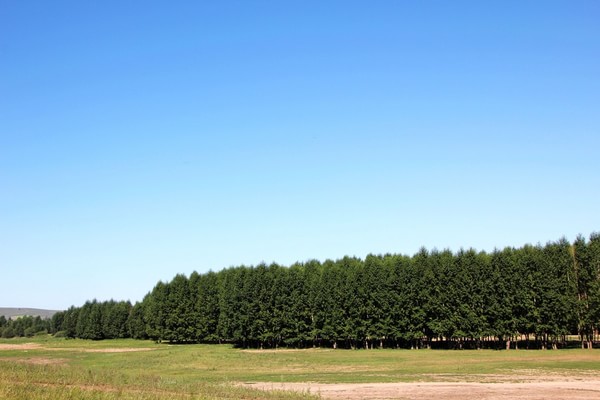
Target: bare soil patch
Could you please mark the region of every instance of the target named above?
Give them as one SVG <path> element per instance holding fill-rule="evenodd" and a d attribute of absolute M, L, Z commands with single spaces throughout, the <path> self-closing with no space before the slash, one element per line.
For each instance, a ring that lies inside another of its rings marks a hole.
<path fill-rule="evenodd" d="M 568 374 L 558 371 L 550 371 L 546 370 L 542 371 L 534 369 L 518 369 L 511 370 L 506 374 L 482 374 L 472 375 L 440 374 L 423 374 L 407 376 L 419 381 L 426 380 L 427 382 L 450 383 L 528 383 L 551 382 L 592 381 L 599 380 L 600 377 L 596 371 L 582 370 L 583 371 L 572 370 Z"/>
<path fill-rule="evenodd" d="M 43 347 L 39 344 L 35 343 L 11 344 L 1 344 L 0 342 L 0 350 L 26 350 L 39 349 Z"/>
<path fill-rule="evenodd" d="M 67 359 L 57 358 L 33 357 L 29 358 L 12 358 L 8 359 L 4 358 L 0 358 L 0 360 L 4 360 L 8 361 L 28 364 L 37 365 L 65 365 L 68 361 Z"/>
<path fill-rule="evenodd" d="M 422 400 L 439 398 L 448 400 L 471 399 L 502 400 L 540 400 L 551 399 L 588 400 L 600 398 L 600 378 L 590 379 L 584 379 L 580 377 L 567 377 L 563 376 L 562 380 L 516 382 L 505 381 L 496 383 L 468 382 L 421 382 L 399 383 L 332 384 L 310 383 L 276 383 L 272 382 L 254 383 L 247 383 L 243 386 L 264 390 L 284 390 L 305 393 L 318 394 L 324 399 L 338 400 L 343 399 L 355 400 L 362 399 L 386 400 L 393 399 Z"/>
<path fill-rule="evenodd" d="M 257 354 L 280 353 L 304 353 L 312 351 L 319 352 L 329 351 L 332 349 L 314 348 L 301 349 L 285 348 L 278 349 L 244 349 L 239 351 L 246 353 Z"/>
<path fill-rule="evenodd" d="M 94 349 L 78 348 L 77 351 L 87 352 L 92 353 L 120 353 L 137 352 L 150 351 L 154 349 L 150 348 L 139 348 L 135 347 L 137 348 L 112 348 Z"/>
<path fill-rule="evenodd" d="M 0 350 L 37 350 L 60 351 L 86 352 L 91 353 L 118 353 L 137 352 L 154 350 L 153 348 L 145 347 L 133 347 L 111 348 L 99 348 L 67 347 L 46 347 L 36 343 L 26 343 L 22 344 L 0 344 Z"/>

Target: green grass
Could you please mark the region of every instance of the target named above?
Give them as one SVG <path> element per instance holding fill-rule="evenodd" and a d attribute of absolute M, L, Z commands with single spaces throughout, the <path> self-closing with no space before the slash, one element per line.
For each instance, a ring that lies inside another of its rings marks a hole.
<path fill-rule="evenodd" d="M 530 374 L 561 374 L 600 373 L 600 350 L 518 351 L 504 351 L 370 350 L 331 350 L 327 349 L 260 351 L 243 351 L 227 345 L 174 345 L 132 340 L 92 341 L 57 339 L 48 336 L 31 339 L 0 340 L 0 398 L 15 399 L 184 399 L 192 398 L 211 399 L 289 399 L 310 398 L 310 394 L 271 393 L 256 391 L 236 386 L 239 382 L 320 382 L 327 383 L 459 380 L 475 381 L 492 380 L 499 375 L 516 380 L 526 371 Z M 1 349 L 3 344 L 21 345 L 34 342 L 30 348 Z M 110 351 L 141 348 L 150 350 L 133 352 L 106 352 Z"/>

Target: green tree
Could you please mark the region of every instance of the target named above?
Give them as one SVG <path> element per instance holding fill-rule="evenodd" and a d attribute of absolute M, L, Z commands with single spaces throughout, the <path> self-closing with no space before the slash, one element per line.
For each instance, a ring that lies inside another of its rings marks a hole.
<path fill-rule="evenodd" d="M 593 347 L 594 331 L 598 329 L 600 317 L 600 234 L 596 233 L 592 233 L 588 242 L 582 236 L 578 236 L 572 247 L 572 253 L 575 272 L 577 280 L 577 307 L 578 329 L 581 339 L 582 348 L 586 347 L 590 349 Z"/>
<path fill-rule="evenodd" d="M 244 266 L 236 268 L 230 268 L 222 271 L 222 289 L 219 304 L 220 311 L 217 331 L 220 338 L 225 341 L 231 341 L 245 347 L 248 340 L 249 310 L 249 300 L 252 294 L 244 290 L 244 287 L 249 269 Z"/>
<path fill-rule="evenodd" d="M 166 315 L 169 311 L 166 307 L 167 289 L 169 285 L 161 281 L 157 283 L 151 292 L 146 295 L 142 301 L 143 305 L 142 309 L 144 313 L 143 318 L 146 324 L 146 328 L 145 331 L 148 337 L 159 342 L 165 339 L 166 319 Z"/>
<path fill-rule="evenodd" d="M 146 331 L 146 322 L 144 318 L 144 302 L 137 302 L 131 309 L 131 311 L 127 321 L 127 326 L 129 337 L 136 339 L 148 339 L 148 335 Z"/>
<path fill-rule="evenodd" d="M 102 325 L 103 337 L 108 339 L 123 338 L 129 337 L 129 331 L 127 325 L 131 310 L 132 307 L 130 302 L 121 301 L 119 302 L 112 300 L 101 304 L 102 311 Z"/>
<path fill-rule="evenodd" d="M 525 315 L 523 306 L 527 299 L 523 295 L 519 266 L 515 256 L 515 251 L 511 248 L 506 248 L 502 251 L 496 250 L 491 254 L 488 291 L 484 298 L 487 312 L 486 313 L 489 325 L 489 331 L 483 336 L 496 336 L 506 341 L 506 349 L 510 349 L 512 338 L 517 336 L 520 326 L 524 325 L 522 319 Z M 515 342 L 515 346 L 518 347 L 518 342 Z"/>
<path fill-rule="evenodd" d="M 197 315 L 196 336 L 199 341 L 215 342 L 219 340 L 218 330 L 218 326 L 220 310 L 219 306 L 220 300 L 221 283 L 219 275 L 211 271 L 206 274 L 198 275 L 194 282 L 190 278 L 190 282 L 193 288 L 194 284 L 197 291 L 197 298 L 195 306 Z"/>
<path fill-rule="evenodd" d="M 563 336 L 568 334 L 576 324 L 575 318 L 577 284 L 571 255 L 572 251 L 571 246 L 565 239 L 561 239 L 558 243 L 549 243 L 544 247 L 541 262 L 543 271 L 539 295 L 540 303 L 540 323 L 538 328 L 543 337 L 543 341 L 547 342 L 548 336 L 552 342 L 552 348 L 556 349 Z"/>
<path fill-rule="evenodd" d="M 50 326 L 49 333 L 54 334 L 58 332 L 59 331 L 64 330 L 63 326 L 66 313 L 65 311 L 59 311 L 61 312 L 57 312 L 51 317 L 50 322 Z"/>
<path fill-rule="evenodd" d="M 346 281 L 344 278 L 344 271 L 341 265 L 331 260 L 328 260 L 323 263 L 321 280 L 319 282 L 315 301 L 317 308 L 315 315 L 317 330 L 320 338 L 330 343 L 334 348 L 338 348 L 338 342 L 344 339 L 344 320 L 347 319 L 347 308 L 344 290 Z"/>
<path fill-rule="evenodd" d="M 165 318 L 164 333 L 164 339 L 169 341 L 182 343 L 195 341 L 195 333 L 196 329 L 195 324 L 196 319 L 194 313 L 194 308 L 196 301 L 195 295 L 197 292 L 191 290 L 188 279 L 185 275 L 177 274 L 167 287 L 166 297 L 163 305 Z"/>
<path fill-rule="evenodd" d="M 1 337 L 2 336 L 4 338 L 13 338 L 17 335 L 16 334 L 14 330 L 13 327 L 9 326 L 7 326 L 3 328 Z"/>
<path fill-rule="evenodd" d="M 600 328 L 600 233 L 591 233 L 587 248 L 587 257 L 586 257 L 590 273 L 595 277 L 590 280 L 588 299 L 589 305 L 589 312 L 587 318 L 591 326 L 592 330 L 598 331 Z M 592 349 L 593 338 L 593 334 L 588 342 L 588 348 Z"/>
<path fill-rule="evenodd" d="M 77 325 L 79 318 L 80 308 L 72 306 L 65 312 L 65 314 L 61 330 L 65 331 L 65 336 L 71 338 L 77 337 Z"/>

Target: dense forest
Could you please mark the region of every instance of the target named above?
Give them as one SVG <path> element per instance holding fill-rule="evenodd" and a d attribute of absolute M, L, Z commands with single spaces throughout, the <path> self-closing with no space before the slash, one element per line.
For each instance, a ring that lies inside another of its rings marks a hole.
<path fill-rule="evenodd" d="M 578 335 L 582 347 L 591 348 L 600 323 L 600 234 L 595 233 L 587 240 L 580 236 L 572 244 L 565 239 L 546 244 L 496 250 L 491 253 L 463 250 L 457 252 L 422 249 L 412 257 L 404 255 L 368 255 L 364 260 L 347 256 L 336 261 L 310 261 L 285 267 L 276 264 L 233 267 L 217 272 L 176 276 L 168 283 L 160 282 L 139 303 L 90 301 L 83 305 L 55 314 L 49 324 L 48 330 L 70 337 L 97 339 L 129 337 L 181 343 L 196 342 L 228 342 L 243 347 L 266 348 L 319 346 L 353 348 L 395 347 L 410 348 L 432 347 L 455 348 L 558 348 L 564 346 L 568 335 Z"/>

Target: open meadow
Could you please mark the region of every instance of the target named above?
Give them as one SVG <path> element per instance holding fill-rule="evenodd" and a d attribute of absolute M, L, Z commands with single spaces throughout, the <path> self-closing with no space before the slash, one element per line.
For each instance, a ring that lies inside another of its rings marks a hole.
<path fill-rule="evenodd" d="M 406 398 L 417 399 L 435 396 L 445 398 L 464 398 L 468 392 L 478 398 L 553 398 L 588 399 L 600 397 L 600 350 L 519 351 L 353 350 L 312 349 L 304 350 L 240 350 L 227 345 L 174 345 L 132 340 L 89 341 L 37 337 L 33 339 L 0 340 L 0 399 L 191 399 L 294 399 L 320 397 L 325 398 Z"/>

